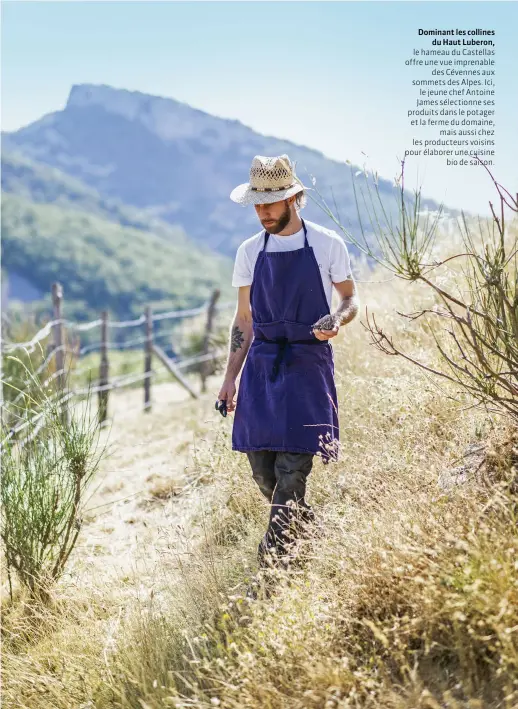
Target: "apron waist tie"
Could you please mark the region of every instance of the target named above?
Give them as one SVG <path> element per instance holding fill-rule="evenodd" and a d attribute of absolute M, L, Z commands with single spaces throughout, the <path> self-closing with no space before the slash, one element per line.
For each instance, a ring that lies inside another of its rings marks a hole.
<path fill-rule="evenodd" d="M 291 344 L 325 344 L 325 341 L 321 341 L 315 338 L 313 339 L 289 340 L 285 337 L 280 337 L 275 339 L 255 338 L 259 341 L 264 342 L 275 343 L 279 345 L 277 353 L 272 367 L 272 371 L 270 377 L 270 381 L 275 381 L 279 372 L 282 361 L 285 360 L 288 367 L 292 355 Z"/>

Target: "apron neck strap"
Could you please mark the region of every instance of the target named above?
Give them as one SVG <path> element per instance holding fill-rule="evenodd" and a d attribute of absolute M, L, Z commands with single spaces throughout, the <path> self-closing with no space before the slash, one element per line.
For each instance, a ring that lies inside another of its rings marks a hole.
<path fill-rule="evenodd" d="M 304 232 L 304 246 L 305 248 L 309 248 L 309 245 L 307 237 L 307 230 L 306 225 L 303 219 L 301 217 L 301 220 Z"/>
<path fill-rule="evenodd" d="M 309 248 L 309 245 L 307 237 L 307 228 L 303 219 L 301 219 L 302 224 L 304 232 L 304 248 Z M 270 234 L 265 230 L 265 236 L 264 241 L 263 250 L 266 250 L 266 245 L 267 245 Z"/>

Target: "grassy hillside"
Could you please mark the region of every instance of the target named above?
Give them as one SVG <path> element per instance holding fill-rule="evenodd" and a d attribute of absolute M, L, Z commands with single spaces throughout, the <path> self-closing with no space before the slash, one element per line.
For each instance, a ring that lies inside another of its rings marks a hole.
<path fill-rule="evenodd" d="M 214 287 L 229 291 L 231 261 L 181 239 L 178 243 L 134 227 L 127 227 L 87 213 L 56 205 L 38 204 L 18 195 L 4 193 L 2 201 L 2 258 L 3 268 L 28 279 L 32 284 L 45 293 L 49 292 L 52 282 L 58 280 L 63 284 L 67 303 L 67 315 L 81 317 L 90 312 L 98 312 L 105 308 L 120 317 L 140 314 L 145 305 L 153 305 L 157 308 L 189 307 L 203 302 Z"/>
<path fill-rule="evenodd" d="M 230 451 L 232 416 L 222 419 L 212 408 L 219 381 L 211 381 L 206 397 L 179 405 L 168 392 L 149 416 L 140 414 L 141 398 L 125 393 L 112 397 L 118 416 L 110 436 L 117 449 L 104 465 L 100 486 L 106 498 L 94 500 L 69 572 L 57 590 L 53 608 L 27 610 L 20 597 L 5 613 L 3 658 L 4 704 L 7 709 L 70 709 L 71 705 L 105 709 L 162 709 L 169 707 L 252 709 L 514 709 L 518 704 L 518 589 L 516 491 L 508 486 L 518 466 L 518 436 L 514 430 L 446 382 L 438 382 L 398 357 L 387 357 L 371 346 L 360 321 L 353 322 L 334 342 L 342 447 L 340 462 L 325 467 L 317 460 L 309 479 L 308 498 L 319 518 L 319 531 L 300 546 L 300 564 L 277 577 L 272 597 L 251 602 L 244 598 L 247 582 L 256 570 L 256 546 L 267 525 L 268 509 L 253 481 L 245 455 Z M 432 306 L 430 298 L 420 285 L 403 283 L 380 273 L 359 275 L 361 301 L 407 352 L 436 365 L 435 332 L 419 319 L 410 325 L 395 314 Z M 443 257 L 453 254 L 445 240 Z"/>
<path fill-rule="evenodd" d="M 135 209 L 116 200 L 102 197 L 94 188 L 56 168 L 32 160 L 18 152 L 11 152 L 3 149 L 1 156 L 1 182 L 2 192 L 17 195 L 37 204 L 52 204 L 66 209 L 84 212 L 118 224 L 147 232 L 151 231 L 155 234 L 179 245 L 187 245 L 191 242 L 183 229 L 160 221 L 144 211 Z"/>

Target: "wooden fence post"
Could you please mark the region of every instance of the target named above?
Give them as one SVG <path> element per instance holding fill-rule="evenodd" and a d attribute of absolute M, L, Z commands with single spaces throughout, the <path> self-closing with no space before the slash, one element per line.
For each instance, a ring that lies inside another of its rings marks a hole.
<path fill-rule="evenodd" d="M 145 364 L 144 371 L 147 376 L 144 380 L 144 411 L 151 411 L 151 370 L 153 347 L 153 325 L 151 308 L 148 306 L 146 309 L 145 334 L 146 332 L 145 349 Z"/>
<path fill-rule="evenodd" d="M 213 326 L 216 303 L 220 295 L 220 291 L 217 289 L 213 291 L 209 305 L 207 315 L 207 321 L 203 339 L 202 354 L 208 354 L 210 343 L 210 336 Z M 200 372 L 201 378 L 201 391 L 206 393 L 206 379 L 208 378 L 208 374 L 210 370 L 210 362 L 207 360 L 201 362 Z"/>
<path fill-rule="evenodd" d="M 100 367 L 99 384 L 101 387 L 107 387 L 109 380 L 108 342 L 108 311 L 102 311 L 101 318 L 101 330 Z M 98 416 L 99 424 L 103 425 L 107 418 L 109 391 L 107 388 L 98 391 Z"/>
<path fill-rule="evenodd" d="M 173 376 L 190 394 L 194 399 L 198 398 L 197 394 L 186 379 L 181 373 L 179 369 L 176 368 L 173 362 L 168 358 L 166 354 L 160 347 L 153 343 L 153 352 L 164 365 L 166 368 Z"/>
<path fill-rule="evenodd" d="M 57 383 L 59 392 L 64 395 L 66 388 L 66 377 L 64 369 L 65 363 L 64 342 L 62 316 L 63 292 L 62 285 L 58 282 L 54 282 L 52 286 L 53 320 L 58 321 L 52 326 L 54 343 L 56 371 L 59 373 L 57 377 Z M 68 425 L 68 411 L 67 402 L 62 402 L 62 421 L 64 425 Z"/>

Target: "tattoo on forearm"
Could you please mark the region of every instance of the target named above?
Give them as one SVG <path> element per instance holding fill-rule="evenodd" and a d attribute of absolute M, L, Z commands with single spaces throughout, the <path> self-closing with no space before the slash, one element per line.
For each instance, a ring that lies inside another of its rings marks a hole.
<path fill-rule="evenodd" d="M 358 311 L 358 302 L 356 296 L 352 296 L 344 298 L 335 312 L 334 315 L 338 318 L 341 325 L 347 324 L 349 322 L 354 319 Z"/>
<path fill-rule="evenodd" d="M 243 333 L 238 326 L 234 326 L 232 331 L 231 342 L 231 351 L 234 352 L 238 349 L 242 348 L 242 343 L 244 342 Z"/>

